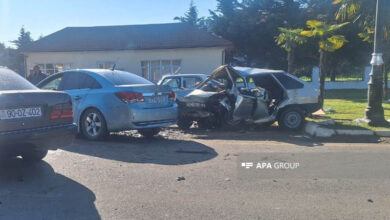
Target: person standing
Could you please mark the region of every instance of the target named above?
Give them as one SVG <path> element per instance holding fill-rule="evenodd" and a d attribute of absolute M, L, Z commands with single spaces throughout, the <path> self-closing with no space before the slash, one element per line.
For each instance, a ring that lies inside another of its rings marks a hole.
<path fill-rule="evenodd" d="M 43 74 L 39 67 L 39 66 L 35 65 L 32 71 L 32 72 L 27 79 L 33 84 L 35 85 L 39 83 L 41 81 L 47 77 L 45 74 Z"/>

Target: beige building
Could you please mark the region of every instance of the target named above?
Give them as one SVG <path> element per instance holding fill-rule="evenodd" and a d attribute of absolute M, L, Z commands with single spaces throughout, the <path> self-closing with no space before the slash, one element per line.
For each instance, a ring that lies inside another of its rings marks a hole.
<path fill-rule="evenodd" d="M 172 24 L 134 25 L 122 26 L 84 27 L 72 27 L 61 30 L 45 37 L 33 43 L 24 53 L 27 73 L 31 73 L 34 66 L 39 66 L 42 72 L 48 75 L 68 69 L 95 68 L 113 68 L 135 73 L 153 81 L 158 81 L 164 74 L 183 73 L 194 74 L 199 73 L 208 74 L 225 62 L 225 49 L 231 46 L 230 42 L 187 24 L 174 23 Z"/>

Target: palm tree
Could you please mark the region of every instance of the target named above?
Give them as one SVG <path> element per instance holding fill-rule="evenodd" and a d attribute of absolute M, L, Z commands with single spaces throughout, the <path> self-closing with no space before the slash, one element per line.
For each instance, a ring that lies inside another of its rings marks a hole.
<path fill-rule="evenodd" d="M 289 29 L 281 27 L 279 28 L 280 34 L 274 38 L 277 44 L 287 52 L 288 70 L 289 73 L 293 73 L 295 65 L 294 66 L 295 60 L 295 49 L 298 45 L 306 43 L 307 39 L 307 38 L 300 33 L 304 30 L 300 29 Z"/>
<path fill-rule="evenodd" d="M 340 20 L 344 21 L 348 19 L 354 18 L 357 14 L 361 7 L 361 0 L 335 0 L 331 3 L 335 5 L 340 5 L 339 9 L 337 11 L 335 16 L 336 18 L 336 20 Z"/>
<path fill-rule="evenodd" d="M 304 36 L 317 39 L 319 48 L 320 58 L 319 68 L 320 80 L 320 101 L 321 107 L 323 107 L 323 103 L 325 91 L 324 92 L 325 79 L 326 75 L 324 72 L 324 67 L 326 56 L 328 52 L 333 52 L 343 47 L 343 46 L 347 41 L 343 35 L 335 35 L 334 33 L 341 28 L 350 23 L 347 22 L 340 24 L 329 25 L 324 22 L 316 20 L 308 20 L 306 23 L 309 30 L 302 31 L 301 34 Z"/>

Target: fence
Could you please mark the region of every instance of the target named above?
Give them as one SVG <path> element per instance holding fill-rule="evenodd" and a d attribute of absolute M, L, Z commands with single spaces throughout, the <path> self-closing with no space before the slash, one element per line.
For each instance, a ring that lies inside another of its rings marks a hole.
<path fill-rule="evenodd" d="M 327 90 L 348 89 L 367 89 L 368 87 L 369 76 L 371 69 L 371 67 L 365 67 L 364 75 L 362 80 L 356 80 L 336 81 L 326 81 L 325 84 L 325 89 Z M 312 71 L 311 81 L 307 81 L 315 88 L 319 88 L 319 69 L 318 67 L 314 67 Z M 390 81 L 388 81 L 388 87 L 390 87 Z"/>

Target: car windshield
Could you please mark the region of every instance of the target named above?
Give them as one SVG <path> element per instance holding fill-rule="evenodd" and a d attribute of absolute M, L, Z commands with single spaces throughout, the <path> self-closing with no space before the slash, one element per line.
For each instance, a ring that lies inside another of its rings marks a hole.
<path fill-rule="evenodd" d="M 115 85 L 119 86 L 124 85 L 144 84 L 153 84 L 153 83 L 146 79 L 136 75 L 128 72 L 117 71 L 113 72 L 115 71 L 111 72 L 108 72 L 103 74 L 104 77 Z"/>
<path fill-rule="evenodd" d="M 25 79 L 16 73 L 13 72 L 9 70 L 0 70 L 0 91 L 9 90 L 32 90 L 37 89 L 37 88 Z"/>

